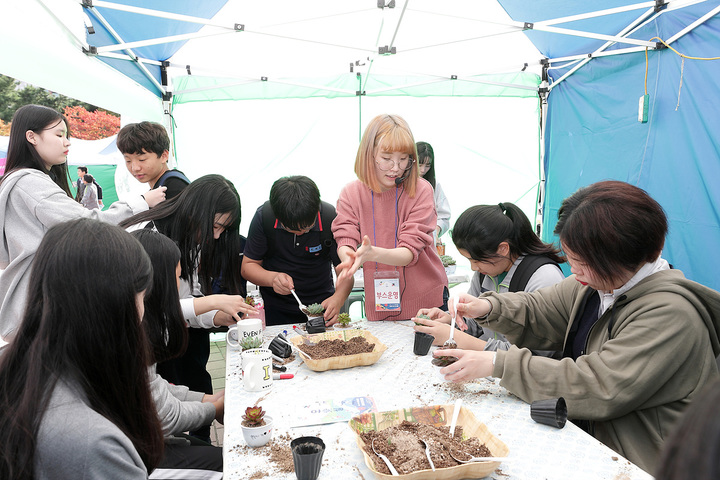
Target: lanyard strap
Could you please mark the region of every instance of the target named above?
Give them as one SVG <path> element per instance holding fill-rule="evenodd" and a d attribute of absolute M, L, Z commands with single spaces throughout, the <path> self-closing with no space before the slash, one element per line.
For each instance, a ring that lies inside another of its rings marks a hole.
<path fill-rule="evenodd" d="M 396 234 L 394 237 L 394 248 L 397 248 L 397 239 L 398 217 L 398 189 L 396 186 L 395 195 L 395 230 Z M 376 234 L 375 218 L 374 201 L 374 191 L 371 191 L 372 216 L 373 220 L 373 244 L 377 247 Z M 375 262 L 375 269 L 377 272 L 377 262 Z M 394 268 L 397 270 L 397 267 Z"/>

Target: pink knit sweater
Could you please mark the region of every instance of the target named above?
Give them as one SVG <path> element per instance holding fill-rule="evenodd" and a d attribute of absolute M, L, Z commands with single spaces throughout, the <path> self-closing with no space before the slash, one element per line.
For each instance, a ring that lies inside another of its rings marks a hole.
<path fill-rule="evenodd" d="M 416 196 L 411 199 L 401 186 L 379 194 L 371 191 L 369 187 L 357 180 L 345 186 L 340 194 L 337 205 L 337 216 L 333 222 L 332 229 L 338 247 L 345 245 L 355 249 L 361 244 L 363 236 L 367 235 L 373 245 L 385 248 L 406 247 L 413 253 L 413 260 L 405 267 L 398 267 L 372 262 L 365 262 L 363 266 L 364 278 L 366 317 L 370 320 L 404 320 L 415 316 L 419 308 L 441 307 L 443 291 L 448 284 L 444 269 L 433 243 L 433 232 L 437 219 L 432 187 L 427 181 L 419 179 Z M 375 311 L 374 272 L 397 269 L 400 275 L 401 311 Z M 397 241 L 395 224 L 396 194 L 397 198 Z"/>

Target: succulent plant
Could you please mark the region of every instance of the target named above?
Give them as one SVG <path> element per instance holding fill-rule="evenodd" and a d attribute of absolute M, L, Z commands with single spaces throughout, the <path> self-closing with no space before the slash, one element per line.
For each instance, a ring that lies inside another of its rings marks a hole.
<path fill-rule="evenodd" d="M 447 255 L 441 255 L 440 258 L 444 267 L 457 264 L 456 263 L 456 262 L 451 256 Z"/>
<path fill-rule="evenodd" d="M 341 325 L 346 326 L 351 322 L 351 318 L 349 314 L 347 313 L 340 313 L 338 316 L 338 321 Z"/>
<path fill-rule="evenodd" d="M 256 405 L 251 407 L 247 407 L 243 416 L 242 415 L 244 425 L 250 427 L 256 427 L 261 425 L 263 421 L 263 418 L 266 412 L 260 406 Z"/>
<path fill-rule="evenodd" d="M 252 336 L 250 337 L 245 337 L 239 342 L 241 347 L 243 350 L 255 348 L 261 348 L 263 341 L 262 336 Z"/>
<path fill-rule="evenodd" d="M 430 317 L 424 314 L 419 314 L 418 316 L 417 314 L 415 318 L 418 318 L 430 320 Z M 413 322 L 417 325 L 423 325 L 417 322 Z"/>
<path fill-rule="evenodd" d="M 246 296 L 244 302 L 245 300 L 245 303 L 251 306 L 255 306 L 255 301 L 253 297 L 251 296 Z"/>
<path fill-rule="evenodd" d="M 315 303 L 311 304 L 307 307 L 307 315 L 311 317 L 321 316 L 324 312 L 324 308 L 321 304 Z"/>

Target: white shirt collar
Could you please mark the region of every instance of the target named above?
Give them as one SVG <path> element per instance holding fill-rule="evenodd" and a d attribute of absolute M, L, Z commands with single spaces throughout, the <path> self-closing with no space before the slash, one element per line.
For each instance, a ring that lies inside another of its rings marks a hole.
<path fill-rule="evenodd" d="M 610 291 L 598 291 L 601 300 L 600 307 L 600 316 L 611 306 L 612 306 L 617 298 L 625 293 L 645 278 L 661 270 L 666 270 L 670 268 L 669 263 L 661 257 L 658 257 L 654 262 L 650 262 L 643 265 L 627 283 L 617 289 Z"/>

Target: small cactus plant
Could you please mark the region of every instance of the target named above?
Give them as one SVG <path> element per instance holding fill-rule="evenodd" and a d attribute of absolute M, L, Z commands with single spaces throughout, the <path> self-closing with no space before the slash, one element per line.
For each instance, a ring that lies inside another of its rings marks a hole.
<path fill-rule="evenodd" d="M 420 314 L 415 317 L 416 318 L 418 318 L 430 320 L 430 317 L 424 314 Z M 417 325 L 422 325 L 422 324 L 418 322 L 413 322 Z"/>
<path fill-rule="evenodd" d="M 343 326 L 345 327 L 349 325 L 351 321 L 351 316 L 347 313 L 340 313 L 338 316 L 338 323 Z"/>
<path fill-rule="evenodd" d="M 325 309 L 322 305 L 317 303 L 312 303 L 314 304 L 310 304 L 307 308 L 307 315 L 311 317 L 315 317 L 324 315 L 323 314 Z"/>
<path fill-rule="evenodd" d="M 456 264 L 456 262 L 451 256 L 447 255 L 441 255 L 440 258 L 443 265 L 445 267 Z"/>
<path fill-rule="evenodd" d="M 257 348 L 261 348 L 263 341 L 262 336 L 252 336 L 250 337 L 245 337 L 239 342 L 241 347 L 243 350 Z"/>
<path fill-rule="evenodd" d="M 260 406 L 256 405 L 254 406 L 246 408 L 245 413 L 242 417 L 243 419 L 242 425 L 249 427 L 255 427 L 260 426 L 264 424 L 263 418 L 266 412 Z"/>

